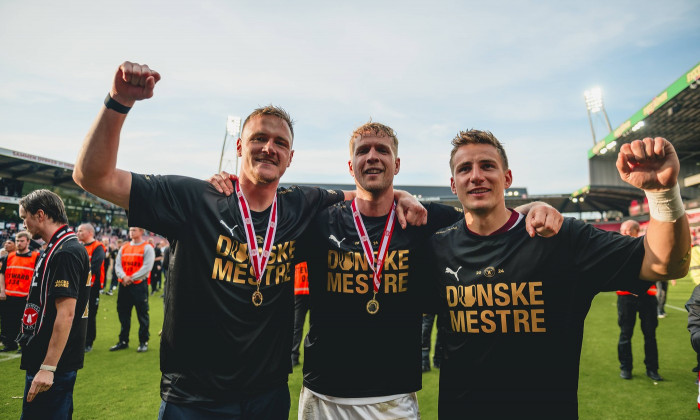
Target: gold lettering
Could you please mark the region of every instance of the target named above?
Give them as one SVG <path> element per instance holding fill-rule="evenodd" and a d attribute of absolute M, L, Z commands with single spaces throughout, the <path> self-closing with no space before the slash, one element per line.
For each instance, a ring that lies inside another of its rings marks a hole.
<path fill-rule="evenodd" d="M 409 250 L 399 250 L 398 253 L 399 258 L 399 262 L 398 266 L 399 270 L 408 270 L 409 268 L 408 262 L 409 254 Z"/>
<path fill-rule="evenodd" d="M 464 314 L 462 311 L 453 311 L 451 309 L 450 314 L 452 331 L 459 332 L 465 332 L 465 323 Z M 455 312 L 457 313 L 455 318 Z"/>
<path fill-rule="evenodd" d="M 397 278 L 395 274 L 384 274 L 382 275 L 384 286 L 384 293 L 397 293 Z"/>
<path fill-rule="evenodd" d="M 398 270 L 396 264 L 395 265 L 394 259 L 397 253 L 395 249 L 394 251 L 387 251 L 387 252 L 384 263 L 384 267 L 391 270 L 396 271 Z"/>
<path fill-rule="evenodd" d="M 507 321 L 507 315 L 511 313 L 511 311 L 509 310 L 497 310 L 495 313 L 501 317 L 501 331 L 502 333 L 506 333 L 508 332 Z"/>
<path fill-rule="evenodd" d="M 349 271 L 351 268 L 353 264 L 353 257 L 354 253 L 348 252 L 347 252 L 340 254 L 342 255 L 339 261 L 339 265 L 341 269 L 345 271 Z"/>
<path fill-rule="evenodd" d="M 341 274 L 339 273 L 330 273 L 329 271 L 328 275 L 327 290 L 333 292 L 340 292 L 341 290 Z"/>
<path fill-rule="evenodd" d="M 233 282 L 239 284 L 245 284 L 248 276 L 248 269 L 247 271 L 248 265 L 246 264 L 234 264 Z"/>
<path fill-rule="evenodd" d="M 352 288 L 352 273 L 343 273 L 342 276 L 343 293 L 347 293 L 350 294 L 354 293 L 353 289 Z"/>
<path fill-rule="evenodd" d="M 499 283 L 495 285 L 494 290 L 495 294 L 499 296 L 501 299 L 496 298 L 496 306 L 505 306 L 509 305 L 510 301 L 510 297 L 507 292 L 507 285 L 503 283 Z"/>
<path fill-rule="evenodd" d="M 544 309 L 535 309 L 531 311 L 532 327 L 532 332 L 546 332 L 546 328 L 544 326 Z"/>
<path fill-rule="evenodd" d="M 514 332 L 521 332 L 520 325 L 522 325 L 524 332 L 530 332 L 530 326 L 528 322 L 528 318 L 529 318 L 527 310 L 513 310 L 514 324 Z"/>
<path fill-rule="evenodd" d="M 493 311 L 489 310 L 485 310 L 481 312 L 481 319 L 484 324 L 488 324 L 488 326 L 484 325 L 483 324 L 481 328 L 483 332 L 488 333 L 493 333 L 496 329 L 496 325 L 492 318 L 494 315 Z"/>
<path fill-rule="evenodd" d="M 527 283 L 522 283 L 518 285 L 515 283 L 511 283 L 511 290 L 512 296 L 513 306 L 518 306 L 518 300 L 521 300 L 523 303 L 523 305 L 529 305 L 527 300 L 523 294 L 523 291 Z"/>
<path fill-rule="evenodd" d="M 364 254 L 356 253 L 351 253 L 353 254 L 348 253 L 348 255 L 353 255 L 354 263 L 354 267 L 355 271 L 367 271 L 369 270 L 369 266 Z"/>
<path fill-rule="evenodd" d="M 247 246 L 248 245 L 244 243 L 234 242 L 234 247 L 232 251 L 231 250 L 231 255 L 234 260 L 239 263 L 245 263 L 248 259 Z"/>
<path fill-rule="evenodd" d="M 399 273 L 399 292 L 406 292 L 407 290 L 407 279 L 408 273 L 406 272 L 403 272 Z"/>
<path fill-rule="evenodd" d="M 222 258 L 215 258 L 215 261 L 212 274 L 212 279 L 220 280 L 224 280 L 230 283 L 231 279 L 231 272 L 234 265 L 232 261 L 226 261 L 225 266 Z"/>
<path fill-rule="evenodd" d="M 537 288 L 541 288 L 542 284 L 542 282 L 530 282 L 529 285 L 530 304 L 533 305 L 539 305 L 544 304 L 544 300 L 538 300 L 537 297 L 542 295 L 542 290 Z"/>
<path fill-rule="evenodd" d="M 466 322 L 467 332 L 470 333 L 478 333 L 479 331 L 475 324 L 477 324 L 478 320 L 476 317 L 477 313 L 478 312 L 474 310 L 470 310 L 468 311 L 463 311 L 465 312 Z"/>
<path fill-rule="evenodd" d="M 446 286 L 446 298 L 448 306 L 449 307 L 454 307 L 457 305 L 458 301 L 458 296 L 457 287 L 453 286 Z"/>
<path fill-rule="evenodd" d="M 369 288 L 367 283 L 369 279 L 367 275 L 365 274 L 358 274 L 355 279 L 357 284 L 356 291 L 356 292 L 360 294 L 364 294 L 368 292 Z"/>
<path fill-rule="evenodd" d="M 329 250 L 328 253 L 328 259 L 327 266 L 329 270 L 336 269 L 338 265 L 339 259 L 338 252 L 333 250 Z"/>
<path fill-rule="evenodd" d="M 275 267 L 275 284 L 279 284 L 284 281 L 285 274 L 286 272 L 286 268 L 287 268 L 285 264 L 281 264 Z"/>
<path fill-rule="evenodd" d="M 492 285 L 488 283 L 485 288 L 483 284 L 477 284 L 477 291 L 479 306 L 493 306 Z"/>
<path fill-rule="evenodd" d="M 219 235 L 218 241 L 216 247 L 216 253 L 222 256 L 226 256 L 229 254 L 231 247 L 232 243 L 231 239 L 223 235 Z"/>
<path fill-rule="evenodd" d="M 465 307 L 472 307 L 476 301 L 476 293 L 474 285 L 468 286 L 461 286 L 461 285 L 457 287 L 460 292 L 460 303 Z"/>

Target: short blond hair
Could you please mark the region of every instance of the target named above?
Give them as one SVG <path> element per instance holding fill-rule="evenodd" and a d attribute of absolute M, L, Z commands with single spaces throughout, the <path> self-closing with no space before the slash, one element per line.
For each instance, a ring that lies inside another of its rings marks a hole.
<path fill-rule="evenodd" d="M 354 154 L 354 143 L 356 139 L 360 139 L 364 136 L 389 137 L 392 141 L 392 149 L 395 155 L 398 156 L 398 139 L 394 130 L 390 127 L 381 123 L 375 122 L 370 121 L 356 128 L 352 133 L 349 144 L 350 157 Z"/>

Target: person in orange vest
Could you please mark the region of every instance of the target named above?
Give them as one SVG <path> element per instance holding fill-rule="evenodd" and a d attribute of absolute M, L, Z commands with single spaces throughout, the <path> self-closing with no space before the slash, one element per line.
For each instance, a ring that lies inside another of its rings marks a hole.
<path fill-rule="evenodd" d="M 98 311 L 100 291 L 104 286 L 104 274 L 105 246 L 94 238 L 95 231 L 93 226 L 88 223 L 80 225 L 77 230 L 77 235 L 78 239 L 85 247 L 90 258 L 91 280 L 89 303 L 88 322 L 85 351 L 86 353 L 91 351 L 93 343 L 96 337 L 96 316 Z"/>
<path fill-rule="evenodd" d="M 292 366 L 299 366 L 300 348 L 303 332 L 303 328 L 307 313 L 309 309 L 309 294 L 308 271 L 306 262 L 302 262 L 295 265 L 294 286 L 294 293 L 295 297 L 294 310 L 294 327 L 292 347 Z"/>
<path fill-rule="evenodd" d="M 118 343 L 111 347 L 110 352 L 128 348 L 132 308 L 135 307 L 139 324 L 139 338 L 140 344 L 136 352 L 144 352 L 148 350 L 149 328 L 148 281 L 154 263 L 155 255 L 153 247 L 144 240 L 144 229 L 137 227 L 129 227 L 130 242 L 126 244 L 119 250 L 115 264 L 115 270 L 119 280 L 119 288 L 117 300 L 117 310 L 121 326 Z"/>
<path fill-rule="evenodd" d="M 632 354 L 631 341 L 638 312 L 644 340 L 646 375 L 654 381 L 662 381 L 663 379 L 658 372 L 658 351 L 655 331 L 658 325 L 657 313 L 656 286 L 653 282 L 646 294 L 634 295 L 627 291 L 617 291 L 618 299 L 617 305 L 618 311 L 618 324 L 620 328 L 620 334 L 618 344 L 618 356 L 620 363 L 620 377 L 627 380 L 632 378 L 633 359 Z M 620 227 L 620 234 L 635 237 L 639 236 L 640 227 L 638 222 L 631 220 L 626 220 Z"/>
<path fill-rule="evenodd" d="M 22 316 L 24 311 L 34 269 L 39 252 L 29 250 L 30 234 L 24 231 L 16 234 L 16 250 L 9 253 L 5 262 L 0 269 L 0 301 L 2 301 L 2 310 L 0 314 L 0 340 L 6 345 L 0 352 L 6 352 L 18 350 L 18 344 L 14 341 L 20 331 Z"/>

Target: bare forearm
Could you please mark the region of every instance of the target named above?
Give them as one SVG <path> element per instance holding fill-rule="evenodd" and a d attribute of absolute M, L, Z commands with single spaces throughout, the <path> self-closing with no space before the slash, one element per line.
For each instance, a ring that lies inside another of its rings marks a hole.
<path fill-rule="evenodd" d="M 78 154 L 73 175 L 75 182 L 87 191 L 92 193 L 116 204 L 128 210 L 129 195 L 131 184 L 131 173 L 116 168 L 116 162 L 120 139 L 120 134 L 126 115 L 101 107 L 97 117 L 89 131 Z"/>
<path fill-rule="evenodd" d="M 57 309 L 57 313 L 48 348 L 43 363 L 50 366 L 57 366 L 68 340 L 75 312 L 75 307 L 77 300 L 73 298 L 59 298 L 56 303 Z"/>
<path fill-rule="evenodd" d="M 681 278 L 687 274 L 690 263 L 690 251 L 691 247 L 689 226 L 687 217 L 684 215 L 674 222 L 661 222 L 651 217 L 644 242 L 645 252 L 640 277 L 647 280 L 667 280 Z"/>

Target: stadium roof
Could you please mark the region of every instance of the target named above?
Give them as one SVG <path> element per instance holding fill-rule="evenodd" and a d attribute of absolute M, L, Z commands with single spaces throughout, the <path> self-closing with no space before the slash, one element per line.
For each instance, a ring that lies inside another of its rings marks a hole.
<path fill-rule="evenodd" d="M 0 148 L 0 178 L 6 178 L 21 181 L 53 186 L 59 186 L 77 189 L 81 189 L 72 179 L 73 164 L 33 155 L 26 153 L 3 148 Z"/>
<path fill-rule="evenodd" d="M 682 166 L 692 166 L 700 161 L 700 62 L 652 99 L 638 111 L 615 129 L 588 151 L 588 159 L 601 159 L 609 161 L 612 166 L 617 157 L 615 152 L 620 145 L 636 139 L 661 136 L 667 139 L 674 145 Z M 610 186 L 590 185 L 576 191 L 559 205 L 549 202 L 562 212 L 577 212 L 619 210 L 626 214 L 631 200 L 644 200 L 641 191 L 633 188 Z M 697 176 L 685 179 L 685 186 L 696 184 L 700 181 L 689 181 Z M 695 173 L 700 172 L 700 168 L 690 169 Z"/>

